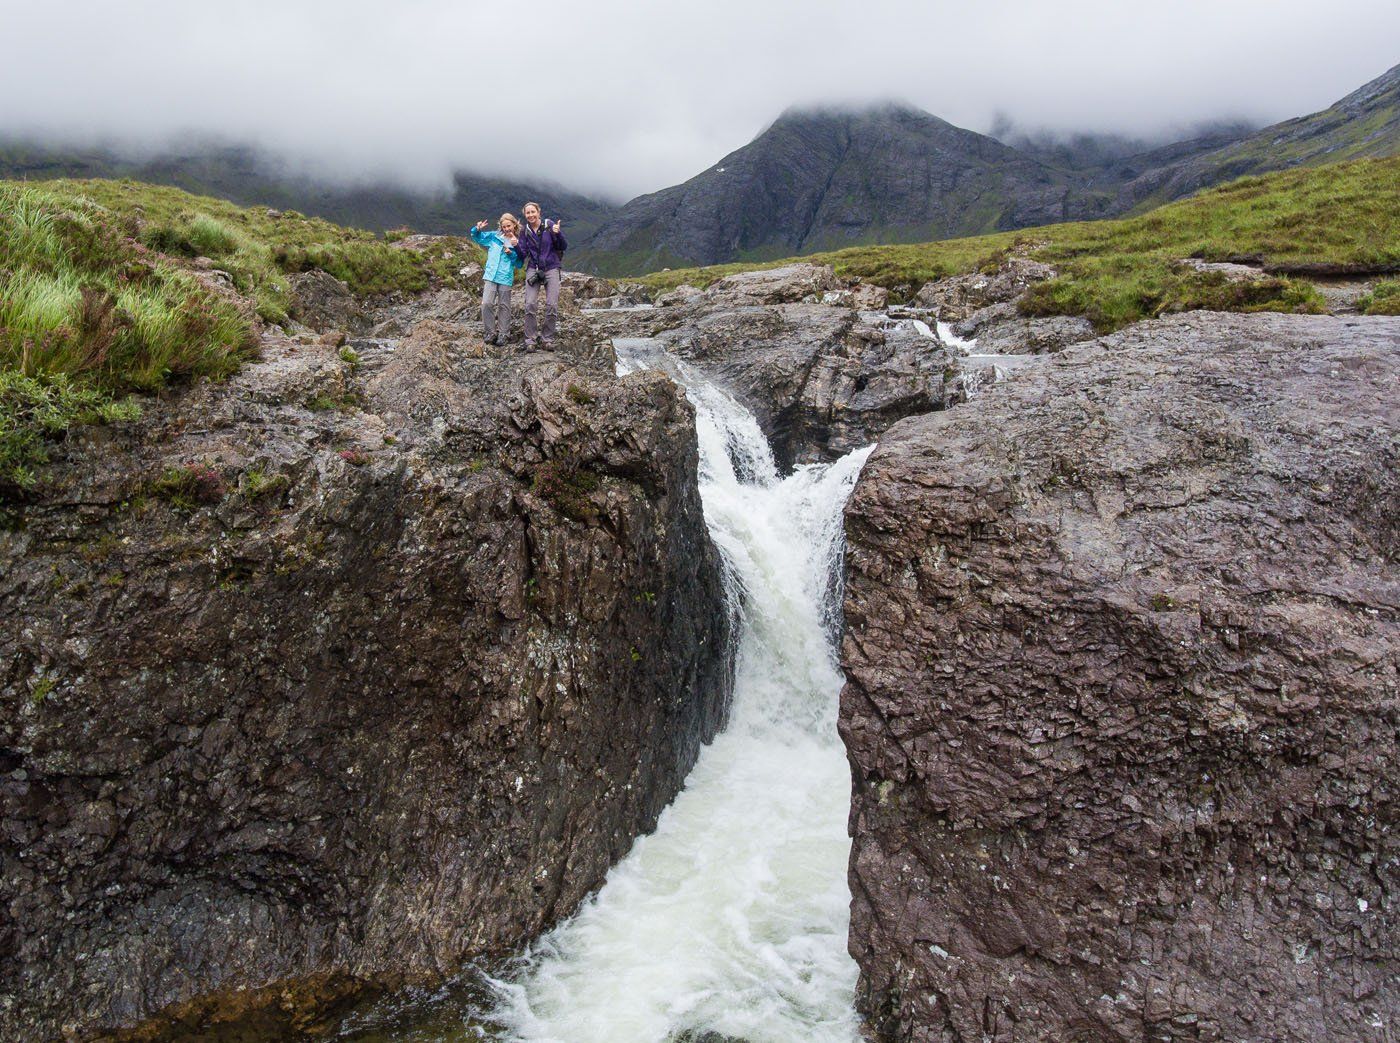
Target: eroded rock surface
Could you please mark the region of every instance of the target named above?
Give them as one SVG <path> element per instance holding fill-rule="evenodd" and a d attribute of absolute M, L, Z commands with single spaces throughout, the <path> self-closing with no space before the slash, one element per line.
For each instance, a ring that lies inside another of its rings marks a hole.
<path fill-rule="evenodd" d="M 954 351 L 909 321 L 893 321 L 882 312 L 861 309 L 866 303 L 883 307 L 885 296 L 877 287 L 844 285 L 826 265 L 800 264 L 728 276 L 702 291 L 683 286 L 659 299 L 656 309 L 593 317 L 596 327 L 610 335 L 651 337 L 728 387 L 753 410 L 769 438 L 780 466 L 834 459 L 875 440 L 891 424 L 902 418 L 945 407 L 958 393 Z"/>
<path fill-rule="evenodd" d="M 1400 452 L 1394 391 L 1400 384 L 1400 320 L 1197 313 L 1151 323 L 1064 352 L 956 409 L 901 422 L 883 436 L 848 505 L 849 564 L 841 728 L 854 768 L 851 949 L 861 966 L 859 1001 L 878 1040 L 1377 1040 L 1400 1014 L 1396 807 L 1400 585 L 1397 581 Z"/>
<path fill-rule="evenodd" d="M 356 356 L 337 348 L 343 336 L 266 337 L 262 358 L 233 380 L 150 402 L 140 422 L 87 430 L 63 450 L 46 493 L 0 539 L 0 825 L 0 1037 L 39 1040 L 114 1030 L 160 1014 L 151 1032 L 181 1038 L 201 1024 L 268 1002 L 310 1011 L 368 987 L 441 978 L 468 957 L 511 949 L 572 909 L 667 804 L 725 711 L 727 629 L 718 566 L 701 518 L 692 409 L 676 386 L 654 372 L 618 379 L 587 336 L 578 352 L 490 358 L 476 335 L 469 300 L 438 295 L 372 318 L 403 320 L 401 339 L 354 341 Z"/>
<path fill-rule="evenodd" d="M 1047 264 L 1019 256 L 1010 256 L 999 261 L 993 270 L 953 276 L 928 282 L 916 294 L 915 303 L 936 310 L 945 322 L 961 321 L 979 310 L 998 303 L 1013 301 L 1033 284 L 1053 277 L 1056 271 Z"/>

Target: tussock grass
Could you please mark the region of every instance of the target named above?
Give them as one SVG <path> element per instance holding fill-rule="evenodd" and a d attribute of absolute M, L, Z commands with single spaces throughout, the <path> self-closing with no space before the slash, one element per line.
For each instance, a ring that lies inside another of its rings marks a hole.
<path fill-rule="evenodd" d="M 1104 331 L 1166 311 L 1198 307 L 1254 310 L 1321 311 L 1322 299 L 1308 283 L 1288 276 L 1288 269 L 1316 265 L 1353 266 L 1373 270 L 1400 269 L 1400 157 L 1330 165 L 1244 178 L 1133 218 L 1062 224 L 969 238 L 910 245 L 868 246 L 760 264 L 735 264 L 649 274 L 638 280 L 658 291 L 686 283 L 703 287 L 728 274 L 805 260 L 832 264 L 839 275 L 862 278 L 906 297 L 928 280 L 993 268 L 1011 249 L 1056 266 L 1060 277 L 1037 287 L 1025 304 L 1031 314 L 1085 315 Z M 1217 261 L 1243 257 L 1282 269 L 1280 275 L 1243 286 L 1172 263 L 1187 256 Z"/>
<path fill-rule="evenodd" d="M 1400 315 L 1400 281 L 1387 280 L 1377 283 L 1372 292 L 1362 297 L 1358 302 L 1359 308 L 1364 314 L 1377 315 Z"/>

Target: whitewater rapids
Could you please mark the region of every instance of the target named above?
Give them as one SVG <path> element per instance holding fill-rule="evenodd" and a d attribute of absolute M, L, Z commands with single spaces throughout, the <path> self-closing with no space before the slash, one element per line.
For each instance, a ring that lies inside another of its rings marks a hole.
<path fill-rule="evenodd" d="M 492 982 L 499 1003 L 492 1017 L 520 1043 L 653 1043 L 718 1036 L 758 1043 L 852 1043 L 859 1038 L 853 999 L 857 970 L 846 949 L 849 908 L 847 883 L 849 772 L 836 729 L 837 697 L 843 681 L 837 663 L 843 507 L 870 449 L 855 451 L 834 464 L 805 466 L 780 479 L 766 440 L 752 414 L 724 391 L 647 341 L 618 341 L 619 371 L 665 367 L 686 389 L 697 410 L 702 497 L 707 527 L 724 558 L 731 605 L 738 617 L 734 697 L 727 729 L 705 748 L 679 796 L 577 914 L 538 941 L 505 979 Z"/>

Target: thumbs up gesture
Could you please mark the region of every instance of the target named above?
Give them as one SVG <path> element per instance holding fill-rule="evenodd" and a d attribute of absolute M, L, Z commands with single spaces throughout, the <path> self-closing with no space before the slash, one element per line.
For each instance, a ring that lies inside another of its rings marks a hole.
<path fill-rule="evenodd" d="M 557 235 L 561 230 L 561 222 L 556 220 L 553 224 L 552 231 Z"/>

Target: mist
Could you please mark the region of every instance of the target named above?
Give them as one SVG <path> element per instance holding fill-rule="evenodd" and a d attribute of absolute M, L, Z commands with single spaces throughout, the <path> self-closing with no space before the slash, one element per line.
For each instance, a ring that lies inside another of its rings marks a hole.
<path fill-rule="evenodd" d="M 620 2 L 503 4 L 454 0 L 246 2 L 219 6 L 166 0 L 132 3 L 0 0 L 0 17 L 12 42 L 0 74 L 0 135 L 74 146 L 105 145 L 134 155 L 212 140 L 255 145 L 296 172 L 343 184 L 387 180 L 413 188 L 445 188 L 453 170 L 547 181 L 616 201 L 684 180 L 750 140 L 787 107 L 902 99 L 963 127 L 989 132 L 997 121 L 1024 134 L 1112 133 L 1148 141 L 1164 141 L 1194 126 L 1227 120 L 1263 124 L 1321 109 L 1399 61 L 1400 7 L 1391 0 L 1337 0 L 1324 9 L 1291 0 L 1182 1 L 1150 8 L 1108 0 L 1004 0 L 998 4 L 865 2 L 743 3 L 728 0 L 666 5 Z"/>

